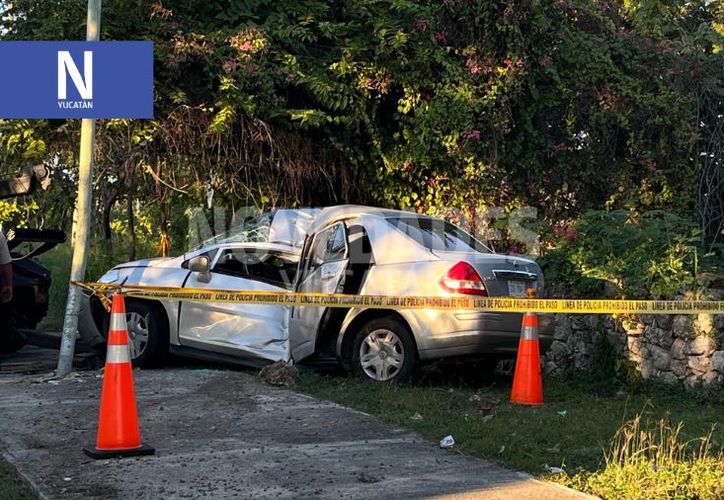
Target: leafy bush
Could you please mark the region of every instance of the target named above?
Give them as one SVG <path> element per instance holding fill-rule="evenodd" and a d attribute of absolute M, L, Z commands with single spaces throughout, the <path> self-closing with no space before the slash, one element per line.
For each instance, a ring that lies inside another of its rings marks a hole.
<path fill-rule="evenodd" d="M 584 276 L 580 269 L 571 261 L 568 252 L 562 247 L 547 251 L 538 261 L 544 272 L 546 280 L 546 296 L 561 298 L 573 297 L 578 298 L 600 298 L 604 292 L 605 281 Z"/>
<path fill-rule="evenodd" d="M 569 229 L 557 248 L 549 253 L 542 261 L 548 278 L 557 288 L 576 292 L 585 296 L 597 295 L 606 281 L 615 285 L 618 294 L 628 297 L 670 297 L 680 293 L 695 290 L 706 284 L 702 279 L 701 271 L 710 271 L 710 276 L 718 272 L 716 255 L 705 255 L 698 247 L 698 233 L 695 223 L 665 211 L 650 211 L 642 214 L 622 209 L 610 211 L 587 211 L 576 223 L 573 229 Z"/>
<path fill-rule="evenodd" d="M 632 200 L 643 209 L 660 208 L 690 214 L 700 201 L 699 180 L 704 164 L 720 165 L 717 130 L 721 130 L 723 42 L 721 1 L 657 2 L 648 9 L 636 2 L 589 0 L 500 1 L 480 0 L 351 1 L 188 0 L 181 2 L 115 0 L 103 12 L 103 39 L 155 41 L 155 121 L 113 120 L 99 121 L 97 139 L 97 194 L 109 205 L 131 197 L 159 216 L 156 228 L 165 229 L 170 205 L 198 206 L 209 192 L 226 205 L 300 205 L 366 201 L 431 213 L 452 207 L 467 211 L 493 206 L 511 210 L 527 205 L 539 207 L 551 221 L 575 217 L 587 208 L 620 207 Z M 75 183 L 78 122 L 65 120 L 0 122 L 0 166 L 14 171 L 20 160 L 53 158 L 58 172 L 40 217 L 47 222 L 71 219 L 72 202 L 65 189 Z M 15 0 L 0 3 L 0 37 L 4 40 L 74 39 L 84 36 L 84 1 Z"/>

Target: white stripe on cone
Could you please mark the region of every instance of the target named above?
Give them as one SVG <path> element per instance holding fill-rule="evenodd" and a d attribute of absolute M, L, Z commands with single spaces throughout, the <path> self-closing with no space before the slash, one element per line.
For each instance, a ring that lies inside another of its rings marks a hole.
<path fill-rule="evenodd" d="M 130 363 L 129 345 L 108 345 L 106 355 L 106 364 Z"/>
<path fill-rule="evenodd" d="M 538 335 L 537 328 L 533 327 L 523 327 L 522 332 L 522 339 L 527 340 L 534 340 L 538 338 Z"/>
<path fill-rule="evenodd" d="M 110 329 L 112 331 L 127 331 L 126 314 L 122 313 L 115 312 L 111 314 Z"/>

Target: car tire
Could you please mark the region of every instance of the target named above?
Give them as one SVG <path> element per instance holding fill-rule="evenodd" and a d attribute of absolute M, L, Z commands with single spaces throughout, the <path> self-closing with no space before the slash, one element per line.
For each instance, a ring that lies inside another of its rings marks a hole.
<path fill-rule="evenodd" d="M 15 331 L 7 331 L 4 332 L 0 341 L 0 354 L 10 354 L 16 352 L 24 347 L 25 347 L 26 343 L 25 339 L 22 335 Z"/>
<path fill-rule="evenodd" d="M 411 377 L 414 371 L 417 359 L 416 347 L 412 334 L 404 321 L 391 317 L 370 320 L 356 334 L 352 345 L 351 360 L 352 369 L 357 376 L 380 382 L 405 382 Z"/>
<path fill-rule="evenodd" d="M 8 316 L 5 316 L 6 312 L 4 310 L 0 315 L 0 343 L 0 354 L 11 354 L 21 349 L 26 345 L 25 338 L 17 330 L 19 323 L 14 315 L 7 312 Z"/>
<path fill-rule="evenodd" d="M 126 305 L 126 319 L 128 331 L 131 360 L 134 367 L 147 368 L 159 367 L 167 357 L 169 344 L 169 336 L 167 322 L 160 311 L 152 304 L 146 301 L 128 301 Z M 104 322 L 104 335 L 106 339 L 108 335 L 110 315 L 106 314 Z"/>

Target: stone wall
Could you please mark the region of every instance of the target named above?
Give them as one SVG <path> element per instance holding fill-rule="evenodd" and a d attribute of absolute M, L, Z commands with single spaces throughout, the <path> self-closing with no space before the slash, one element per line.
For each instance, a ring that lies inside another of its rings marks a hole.
<path fill-rule="evenodd" d="M 682 384 L 688 387 L 724 385 L 724 315 L 645 315 L 629 316 L 575 315 L 557 314 L 555 324 L 555 340 L 543 359 L 545 373 L 555 376 L 577 371 L 587 371 L 591 369 L 595 353 L 597 335 L 605 335 L 617 356 L 630 360 L 644 379 L 653 379 L 669 384 Z"/>

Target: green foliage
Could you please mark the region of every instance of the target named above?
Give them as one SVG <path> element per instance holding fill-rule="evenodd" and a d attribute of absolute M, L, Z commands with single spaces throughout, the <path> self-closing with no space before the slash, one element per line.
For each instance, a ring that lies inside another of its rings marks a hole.
<path fill-rule="evenodd" d="M 579 298 L 600 298 L 604 291 L 605 281 L 585 276 L 577 266 L 570 260 L 570 256 L 565 250 L 555 249 L 549 249 L 538 261 L 542 268 L 546 279 L 546 296 L 560 298 L 572 297 Z"/>
<path fill-rule="evenodd" d="M 603 328 L 601 319 L 597 319 L 598 324 L 593 335 L 593 347 L 591 369 L 589 373 L 591 377 L 600 381 L 611 389 L 613 388 L 612 381 L 616 378 L 615 362 L 618 357 L 613 346 L 607 337 L 605 328 Z"/>
<path fill-rule="evenodd" d="M 699 273 L 704 270 L 717 271 L 718 256 L 714 255 L 703 255 L 698 246 L 698 231 L 694 223 L 670 213 L 661 211 L 651 211 L 640 214 L 634 211 L 621 209 L 610 211 L 588 211 L 578 220 L 573 228 L 566 231 L 557 248 L 551 251 L 543 262 L 549 279 L 591 296 L 591 279 L 607 281 L 614 285 L 620 294 L 626 297 L 647 298 L 671 297 L 679 293 L 695 290 L 706 283 L 698 279 Z"/>
<path fill-rule="evenodd" d="M 591 360 L 591 367 L 588 372 L 571 374 L 573 378 L 571 384 L 585 385 L 589 390 L 594 390 L 600 394 L 612 396 L 622 388 L 630 391 L 641 392 L 644 388 L 644 381 L 636 367 L 635 363 L 617 353 L 615 347 L 609 339 L 601 318 L 597 318 L 597 324 L 591 335 L 593 336 Z"/>
<path fill-rule="evenodd" d="M 153 39 L 155 50 L 156 101 L 154 121 L 112 120 L 99 123 L 97 196 L 100 212 L 129 198 L 141 200 L 147 216 L 159 219 L 158 229 L 166 232 L 173 214 L 205 202 L 205 195 L 213 187 L 216 202 L 228 205 L 318 205 L 345 202 L 366 202 L 444 215 L 450 207 L 467 213 L 494 205 L 508 212 L 524 205 L 535 206 L 548 224 L 565 223 L 589 209 L 666 210 L 684 217 L 708 199 L 700 191 L 702 171 L 720 160 L 718 131 L 724 119 L 723 34 L 724 11 L 719 2 L 698 1 L 673 3 L 589 0 L 498 1 L 480 0 L 355 1 L 187 0 L 173 3 L 108 0 L 103 7 L 102 39 Z M 77 124 L 55 120 L 0 123 L 0 162 L 12 170 L 22 158 L 52 157 L 62 178 L 43 211 L 43 220 L 68 227 L 72 205 L 65 195 L 74 182 Z M 82 38 L 86 7 L 83 1 L 16 0 L 0 7 L 0 38 L 7 40 Z M 618 284 L 629 294 L 640 294 L 639 287 L 656 282 L 655 296 L 692 283 L 686 239 L 669 245 L 669 253 L 637 268 Z M 618 278 L 623 266 L 644 256 L 588 266 L 595 253 L 583 247 L 557 261 L 563 275 L 592 296 L 600 286 L 594 279 Z M 719 237 L 720 209 L 706 205 L 703 238 L 713 244 Z M 566 271 L 570 261 L 579 271 Z"/>

